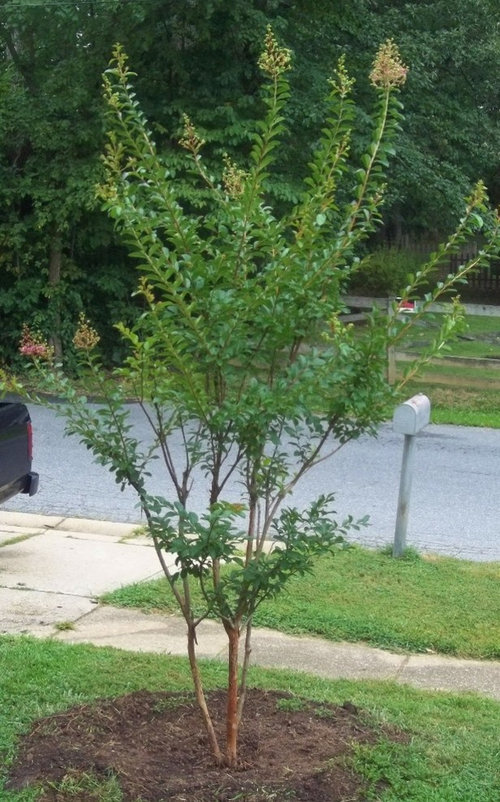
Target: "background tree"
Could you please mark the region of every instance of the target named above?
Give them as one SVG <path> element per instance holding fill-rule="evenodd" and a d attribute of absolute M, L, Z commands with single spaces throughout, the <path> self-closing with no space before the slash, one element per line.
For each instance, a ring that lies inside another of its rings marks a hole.
<path fill-rule="evenodd" d="M 122 318 L 131 321 L 139 308 L 129 297 L 134 285 L 133 268 L 107 219 L 95 205 L 93 186 L 99 178 L 104 126 L 99 76 L 116 40 L 123 42 L 138 73 L 136 88 L 160 149 L 179 179 L 185 162 L 173 146 L 181 129 L 183 111 L 196 118 L 200 134 L 206 141 L 204 156 L 208 171 L 215 170 L 224 151 L 236 160 L 247 158 L 251 147 L 248 131 L 261 114 L 256 63 L 260 42 L 269 21 L 288 39 L 296 55 L 290 79 L 294 94 L 286 112 L 289 128 L 284 147 L 265 181 L 265 191 L 283 214 L 298 201 L 304 176 L 318 139 L 324 82 L 342 51 L 355 78 L 356 126 L 350 149 L 359 158 L 368 144 L 370 92 L 366 78 L 371 54 L 388 35 L 398 42 L 410 70 L 405 126 L 397 138 L 397 155 L 390 167 L 390 190 L 386 196 L 384 237 L 397 242 L 449 229 L 458 221 L 461 199 L 477 179 L 483 176 L 495 202 L 498 190 L 500 51 L 498 39 L 500 9 L 494 0 L 459 0 L 455 3 L 395 2 L 304 0 L 191 0 L 182 4 L 175 0 L 87 0 L 81 4 L 65 0 L 4 0 L 0 8 L 0 312 L 5 320 L 0 343 L 2 360 L 13 359 L 23 321 L 39 327 L 60 351 L 61 340 L 70 356 L 72 328 L 81 308 L 92 309 L 108 361 L 120 358 L 120 345 L 109 322 Z M 210 194 L 186 177 L 179 185 L 179 199 L 187 209 L 208 201 Z"/>
<path fill-rule="evenodd" d="M 214 757 L 220 763 L 235 765 L 251 647 L 252 615 L 263 600 L 280 592 L 292 575 L 310 570 L 315 556 L 339 548 L 350 528 L 364 522 L 335 521 L 331 497 L 321 497 L 303 511 L 282 504 L 306 471 L 364 432 L 374 433 L 394 393 L 385 376 L 387 347 L 403 336 L 454 283 L 453 276 L 427 295 L 419 313 L 409 322 L 374 310 L 360 333 L 342 323 L 342 294 L 350 277 L 359 267 L 355 249 L 380 223 L 385 167 L 401 117 L 397 91 L 406 79 L 406 70 L 392 41 L 380 48 L 370 76 L 376 95 L 370 143 L 356 166 L 349 159 L 355 109 L 351 96 L 353 84 L 341 59 L 331 80 L 324 125 L 309 166 L 309 175 L 297 206 L 287 215 L 276 214 L 268 203 L 266 183 L 285 128 L 284 113 L 289 94 L 290 51 L 279 46 L 270 28 L 259 64 L 266 77 L 262 98 L 265 114 L 253 136 L 248 165 L 240 166 L 226 156 L 218 178 L 208 173 L 201 154 L 204 143 L 188 116 L 180 144 L 187 151 L 193 183 L 201 182 L 212 198 L 204 213 L 187 212 L 177 198 L 184 192 L 158 152 L 131 85 L 132 77 L 120 48 L 104 82 L 110 113 L 110 130 L 106 153 L 106 180 L 99 193 L 140 268 L 139 292 L 146 308 L 134 325 L 118 327 L 129 352 L 123 366 L 107 379 L 94 352 L 99 336 L 83 318 L 73 342 L 87 356 L 81 378 L 88 392 L 103 398 L 103 406 L 90 407 L 57 366 L 51 368 L 52 351 L 47 347 L 48 369 L 42 370 L 43 386 L 69 402 L 55 407 L 67 417 L 67 431 L 78 434 L 99 460 L 136 491 L 167 580 L 186 620 L 188 652 L 195 690 Z M 227 634 L 229 651 L 225 748 L 221 747 L 205 698 L 196 652 L 196 629 L 209 614 L 218 616 Z M 480 212 L 486 213 L 484 186 L 479 185 L 469 201 L 459 228 L 403 292 L 405 299 L 426 281 L 436 262 L 455 250 L 483 224 Z M 130 425 L 126 401 L 132 395 L 141 407 L 154 435 L 150 448 L 139 442 Z M 169 481 L 164 498 L 148 491 L 148 462 L 160 456 Z M 498 220 L 491 218 L 485 251 L 462 269 L 461 277 L 499 249 Z M 461 320 L 456 304 L 422 360 L 432 357 Z M 203 515 L 193 509 L 192 490 L 200 472 L 208 477 L 208 494 Z M 204 602 L 203 610 L 194 608 L 189 579 L 198 580 Z M 241 637 L 246 641 L 241 675 L 238 670 Z M 176 567 L 169 568 L 164 552 L 176 554 Z M 26 329 L 22 350 L 30 354 L 30 333 Z M 269 551 L 264 547 L 272 534 L 277 547 Z M 183 445 L 180 454 L 172 446 L 178 437 Z M 417 363 L 408 367 L 407 378 L 419 368 Z M 237 496 L 230 492 L 230 481 L 236 482 Z"/>
<path fill-rule="evenodd" d="M 398 143 L 398 157 L 394 160 L 391 177 L 394 188 L 392 224 L 395 233 L 413 231 L 426 233 L 440 231 L 454 223 L 460 214 L 461 198 L 471 184 L 481 178 L 485 180 L 494 204 L 499 202 L 498 187 L 500 140 L 500 126 L 498 121 L 500 62 L 500 6 L 491 0 L 459 1 L 451 5 L 447 2 L 387 4 L 378 33 L 394 29 L 394 35 L 406 59 L 412 66 L 409 82 L 408 100 L 405 110 L 405 127 Z"/>
<path fill-rule="evenodd" d="M 60 356 L 63 342 L 71 351 L 71 334 L 81 308 L 91 308 L 103 335 L 108 358 L 118 357 L 118 344 L 108 321 L 132 317 L 134 313 L 130 296 L 135 282 L 132 266 L 105 216 L 96 208 L 94 187 L 101 175 L 100 157 L 104 134 L 101 74 L 117 38 L 124 42 L 144 78 L 140 87 L 146 109 L 150 112 L 159 141 L 168 147 L 181 123 L 179 106 L 188 111 L 196 105 L 214 118 L 214 142 L 220 141 L 222 131 L 238 146 L 245 135 L 243 123 L 255 104 L 257 40 L 262 40 L 268 15 L 281 4 L 277 2 L 193 2 L 182 4 L 168 0 L 138 0 L 132 4 L 114 0 L 79 3 L 61 0 L 54 3 L 5 0 L 0 9 L 0 309 L 8 324 L 1 329 L 3 359 L 14 355 L 23 323 L 27 321 L 48 336 Z"/>
<path fill-rule="evenodd" d="M 460 0 L 451 4 L 443 0 L 428 2 L 354 0 L 335 4 L 301 0 L 286 15 L 286 36 L 297 56 L 295 117 L 300 124 L 292 128 L 298 135 L 297 150 L 304 149 L 312 138 L 320 103 L 322 74 L 329 63 L 334 63 L 340 52 L 345 52 L 348 66 L 357 81 L 355 96 L 358 107 L 358 127 L 354 148 L 359 151 L 368 136 L 366 111 L 369 106 L 366 76 L 371 54 L 386 37 L 393 37 L 410 69 L 405 106 L 405 124 L 397 138 L 397 153 L 389 169 L 390 187 L 384 212 L 385 229 L 391 239 L 437 235 L 454 226 L 459 218 L 463 196 L 478 179 L 484 178 L 494 203 L 498 202 L 500 127 L 498 119 L 500 76 L 500 6 L 493 0 Z"/>
<path fill-rule="evenodd" d="M 76 299 L 62 278 L 71 272 L 70 241 L 83 216 L 95 206 L 93 185 L 98 179 L 96 144 L 102 141 L 102 116 L 99 112 L 98 85 L 95 80 L 88 85 L 81 77 L 89 74 L 88 63 L 92 58 L 88 27 L 80 31 L 81 17 L 74 4 L 55 5 L 50 14 L 42 7 L 7 2 L 2 6 L 0 30 L 2 64 L 8 83 L 4 96 L 1 123 L 2 216 L 0 233 L 3 274 L 3 306 L 18 302 L 25 292 L 24 310 L 28 299 L 36 302 L 40 296 L 45 296 L 46 330 L 58 355 L 61 356 L 61 331 L 64 303 L 74 304 Z M 67 92 L 68 83 L 72 86 L 72 94 Z"/>

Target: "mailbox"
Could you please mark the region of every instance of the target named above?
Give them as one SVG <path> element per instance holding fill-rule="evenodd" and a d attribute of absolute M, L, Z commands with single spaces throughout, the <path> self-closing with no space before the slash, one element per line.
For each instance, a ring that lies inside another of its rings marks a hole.
<path fill-rule="evenodd" d="M 429 423 L 430 419 L 430 399 L 425 395 L 420 393 L 407 400 L 396 408 L 393 417 L 393 430 L 398 433 L 406 435 L 415 435 Z"/>

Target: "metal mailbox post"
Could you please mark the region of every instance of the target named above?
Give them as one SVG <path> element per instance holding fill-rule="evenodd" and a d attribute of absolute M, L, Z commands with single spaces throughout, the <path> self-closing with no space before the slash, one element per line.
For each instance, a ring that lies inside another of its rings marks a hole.
<path fill-rule="evenodd" d="M 396 522 L 393 550 L 393 557 L 400 557 L 404 552 L 406 545 L 406 538 L 411 487 L 413 472 L 413 464 L 415 448 L 415 435 L 425 427 L 430 422 L 430 399 L 423 394 L 417 394 L 397 407 L 393 416 L 393 431 L 405 435 Z"/>

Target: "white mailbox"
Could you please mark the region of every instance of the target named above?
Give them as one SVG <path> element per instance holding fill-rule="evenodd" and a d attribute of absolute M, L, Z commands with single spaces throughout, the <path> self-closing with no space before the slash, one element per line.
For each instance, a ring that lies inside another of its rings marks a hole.
<path fill-rule="evenodd" d="M 424 394 L 420 393 L 407 400 L 396 408 L 393 417 L 393 430 L 398 433 L 406 435 L 415 435 L 429 423 L 430 419 L 430 399 Z"/>

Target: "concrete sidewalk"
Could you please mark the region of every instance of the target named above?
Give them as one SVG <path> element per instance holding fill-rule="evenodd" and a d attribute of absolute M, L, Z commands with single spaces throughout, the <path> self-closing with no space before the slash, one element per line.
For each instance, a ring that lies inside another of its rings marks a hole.
<path fill-rule="evenodd" d="M 159 615 L 98 604 L 97 596 L 120 586 L 162 575 L 156 555 L 149 539 L 138 534 L 134 525 L 91 520 L 33 515 L 0 511 L 0 634 L 27 634 L 72 643 L 89 643 L 135 651 L 146 651 L 175 655 L 186 655 L 185 623 L 180 617 Z M 435 655 L 402 655 L 358 644 L 335 643 L 318 638 L 291 636 L 272 630 L 254 629 L 251 661 L 264 667 L 290 668 L 328 678 L 391 680 L 419 688 L 456 691 L 473 691 L 500 700 L 500 662 L 463 660 Z M 199 657 L 226 659 L 226 635 L 216 622 L 206 621 L 199 626 Z"/>

